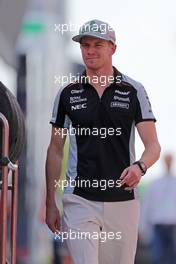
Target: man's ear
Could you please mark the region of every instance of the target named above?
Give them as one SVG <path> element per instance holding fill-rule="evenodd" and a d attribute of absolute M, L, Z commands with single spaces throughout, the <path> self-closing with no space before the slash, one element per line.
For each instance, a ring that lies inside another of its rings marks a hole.
<path fill-rule="evenodd" d="M 110 43 L 111 46 L 110 46 L 112 54 L 111 52 L 112 56 L 115 52 L 117 47 L 117 45 L 111 42 Z"/>
<path fill-rule="evenodd" d="M 112 49 L 113 52 L 112 55 L 116 52 L 117 46 L 116 44 L 113 44 Z"/>

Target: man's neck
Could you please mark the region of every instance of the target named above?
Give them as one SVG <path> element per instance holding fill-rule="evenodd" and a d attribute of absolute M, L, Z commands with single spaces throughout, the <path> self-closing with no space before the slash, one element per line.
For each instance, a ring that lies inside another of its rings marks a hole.
<path fill-rule="evenodd" d="M 113 68 L 111 65 L 110 67 L 97 70 L 88 69 L 87 67 L 86 71 L 86 75 L 89 77 L 90 83 L 93 86 L 97 89 L 103 89 L 103 90 L 112 83 L 112 79 L 114 74 L 113 72 Z"/>

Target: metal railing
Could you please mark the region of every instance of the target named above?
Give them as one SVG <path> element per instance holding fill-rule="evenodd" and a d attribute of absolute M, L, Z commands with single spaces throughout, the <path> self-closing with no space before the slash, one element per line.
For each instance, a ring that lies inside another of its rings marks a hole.
<path fill-rule="evenodd" d="M 10 257 L 10 264 L 16 264 L 16 242 L 17 220 L 17 205 L 18 183 L 18 165 L 12 163 L 9 159 L 9 125 L 7 120 L 5 116 L 0 112 L 0 121 L 2 125 L 2 140 L 2 153 L 0 161 L 0 167 L 2 174 L 2 178 L 0 182 L 0 191 L 1 189 L 0 198 L 0 264 L 4 264 L 8 263 L 7 260 L 7 228 L 8 206 L 8 189 L 11 193 L 10 214 L 10 248 L 11 252 Z M 8 179 L 9 175 L 9 171 L 12 171 L 12 181 L 10 185 Z"/>

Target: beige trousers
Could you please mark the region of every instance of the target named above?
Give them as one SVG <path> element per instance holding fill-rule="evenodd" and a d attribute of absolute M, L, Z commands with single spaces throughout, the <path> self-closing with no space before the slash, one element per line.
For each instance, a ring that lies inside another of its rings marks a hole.
<path fill-rule="evenodd" d="M 62 231 L 64 235 L 64 240 L 74 264 L 134 264 L 134 260 L 136 251 L 139 215 L 139 202 L 137 199 L 128 201 L 118 202 L 97 202 L 88 200 L 73 194 L 64 194 L 63 200 L 63 204 Z"/>

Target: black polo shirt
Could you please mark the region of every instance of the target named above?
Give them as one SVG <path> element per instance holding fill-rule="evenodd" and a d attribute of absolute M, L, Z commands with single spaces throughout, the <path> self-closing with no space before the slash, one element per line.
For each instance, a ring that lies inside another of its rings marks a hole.
<path fill-rule="evenodd" d="M 67 174 L 66 172 L 67 183 L 64 189 L 65 193 L 72 193 L 83 197 L 90 200 L 101 201 L 120 201 L 131 200 L 135 198 L 135 190 L 129 191 L 120 186 L 119 178 L 123 170 L 135 161 L 135 125 L 140 122 L 149 121 L 155 121 L 147 94 L 143 86 L 137 82 L 125 75 L 121 73 L 114 67 L 114 81 L 104 91 L 100 98 L 95 88 L 87 82 L 79 81 L 71 84 L 59 90 L 55 100 L 52 117 L 50 123 L 56 127 L 56 137 L 60 128 L 67 128 L 70 140 L 69 149 L 69 155 L 67 165 Z"/>

